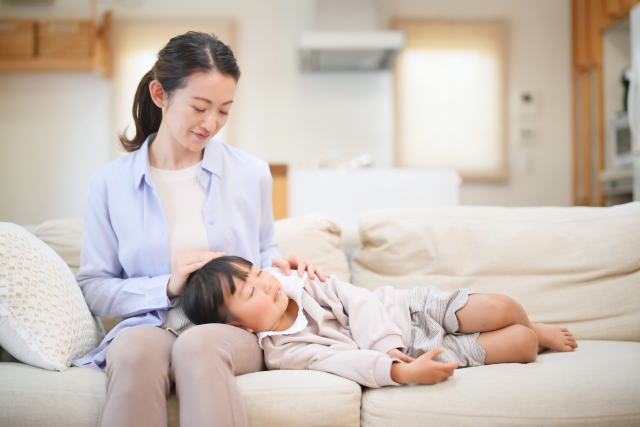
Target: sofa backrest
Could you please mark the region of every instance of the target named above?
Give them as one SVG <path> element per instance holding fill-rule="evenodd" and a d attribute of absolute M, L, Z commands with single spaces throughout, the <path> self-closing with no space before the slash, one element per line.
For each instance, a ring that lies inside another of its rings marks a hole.
<path fill-rule="evenodd" d="M 446 291 L 462 287 L 481 292 L 505 294 L 515 299 L 525 307 L 532 321 L 566 325 L 578 339 L 640 340 L 640 201 L 608 208 L 560 207 L 524 208 L 472 207 L 373 210 L 360 218 L 359 227 L 362 246 L 355 253 L 351 261 L 352 283 L 370 289 L 388 284 L 400 289 L 415 286 L 435 285 Z"/>

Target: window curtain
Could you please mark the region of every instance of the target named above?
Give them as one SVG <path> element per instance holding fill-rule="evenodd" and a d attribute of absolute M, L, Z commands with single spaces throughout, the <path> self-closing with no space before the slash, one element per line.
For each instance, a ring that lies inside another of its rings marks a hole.
<path fill-rule="evenodd" d="M 407 46 L 400 54 L 396 71 L 397 109 L 397 142 L 396 161 L 399 167 L 453 167 L 467 180 L 479 179 L 500 180 L 507 177 L 506 122 L 505 114 L 506 62 L 506 24 L 497 22 L 454 22 L 398 21 L 396 27 L 407 34 Z"/>

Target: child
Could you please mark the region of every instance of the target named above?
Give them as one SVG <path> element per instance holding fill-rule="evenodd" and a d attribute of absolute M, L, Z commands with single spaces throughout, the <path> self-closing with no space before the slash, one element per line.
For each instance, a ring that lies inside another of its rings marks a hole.
<path fill-rule="evenodd" d="M 233 325 L 257 334 L 260 346 L 264 349 L 267 369 L 306 369 L 330 372 L 373 388 L 415 382 L 432 385 L 451 376 L 455 368 L 500 363 L 527 363 L 535 361 L 537 354 L 547 348 L 558 351 L 574 351 L 578 344 L 566 328 L 543 324 L 532 324 L 520 304 L 504 295 L 476 293 L 466 289 L 444 292 L 433 286 L 396 290 L 390 286 L 381 287 L 372 292 L 341 281 L 334 275 L 324 282 L 309 279 L 307 274 L 286 276 L 276 267 L 260 269 L 241 257 L 225 256 L 211 261 L 190 276 L 182 292 L 182 306 L 187 317 L 195 324 L 222 323 Z"/>

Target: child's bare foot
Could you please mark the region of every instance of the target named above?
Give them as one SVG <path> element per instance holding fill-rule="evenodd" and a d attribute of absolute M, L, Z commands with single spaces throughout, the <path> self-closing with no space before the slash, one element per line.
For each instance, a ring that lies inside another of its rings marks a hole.
<path fill-rule="evenodd" d="M 579 346 L 567 328 L 540 323 L 533 323 L 532 326 L 538 337 L 539 352 L 548 349 L 560 352 L 573 352 Z"/>

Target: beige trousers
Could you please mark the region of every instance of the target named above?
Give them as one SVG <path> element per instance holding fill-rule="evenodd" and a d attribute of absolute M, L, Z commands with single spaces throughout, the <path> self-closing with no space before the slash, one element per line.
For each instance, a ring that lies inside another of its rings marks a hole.
<path fill-rule="evenodd" d="M 185 427 L 212 426 L 247 426 L 247 418 L 242 396 L 234 376 L 264 370 L 263 353 L 258 345 L 256 336 L 233 326 L 217 324 L 206 324 L 189 328 L 178 337 L 161 328 L 143 325 L 130 328 L 118 334 L 109 347 L 106 358 L 107 394 L 100 422 L 101 427 L 151 426 L 156 427 L 167 427 L 166 400 L 170 394 L 172 383 L 176 384 L 176 393 L 180 403 L 180 425 Z"/>

